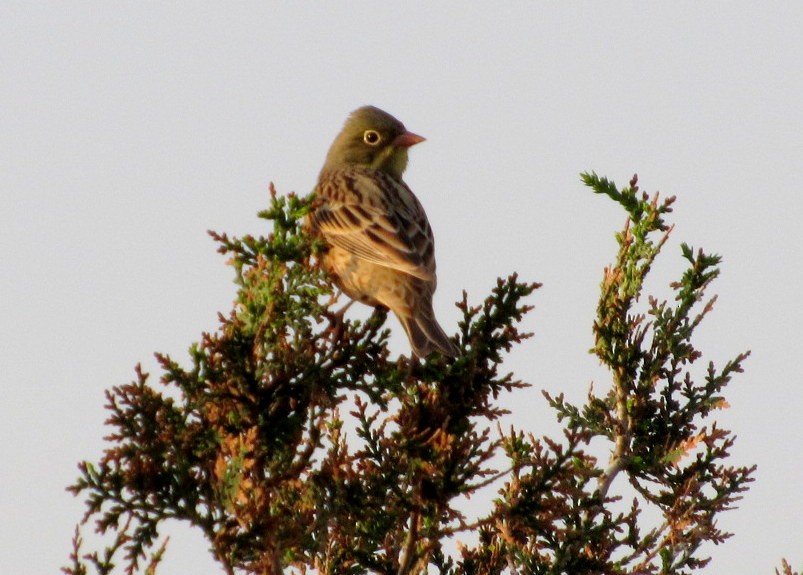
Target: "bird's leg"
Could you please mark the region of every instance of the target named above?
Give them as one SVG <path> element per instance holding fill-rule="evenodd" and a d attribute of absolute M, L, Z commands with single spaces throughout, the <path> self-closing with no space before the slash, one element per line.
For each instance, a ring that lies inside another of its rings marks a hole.
<path fill-rule="evenodd" d="M 325 315 L 329 321 L 329 326 L 327 330 L 328 335 L 332 341 L 336 341 L 342 337 L 344 318 L 346 312 L 354 302 L 356 300 L 351 300 L 339 310 L 335 312 L 325 312 Z"/>

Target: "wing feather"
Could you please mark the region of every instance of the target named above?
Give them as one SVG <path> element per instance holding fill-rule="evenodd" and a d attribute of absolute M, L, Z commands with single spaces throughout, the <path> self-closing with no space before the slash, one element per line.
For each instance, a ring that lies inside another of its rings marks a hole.
<path fill-rule="evenodd" d="M 376 264 L 396 269 L 425 280 L 432 281 L 435 276 L 432 233 L 422 207 L 407 186 L 380 172 L 352 168 L 323 174 L 315 192 L 322 203 L 311 215 L 313 227 L 318 229 L 327 242 Z"/>

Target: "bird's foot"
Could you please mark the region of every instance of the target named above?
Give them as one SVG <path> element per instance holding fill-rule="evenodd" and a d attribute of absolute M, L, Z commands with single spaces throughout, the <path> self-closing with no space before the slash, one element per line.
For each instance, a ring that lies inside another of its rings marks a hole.
<path fill-rule="evenodd" d="M 328 311 L 323 314 L 329 322 L 326 332 L 326 337 L 332 341 L 338 341 L 343 335 L 345 321 L 344 317 L 346 312 L 354 302 L 353 299 L 339 310 L 335 312 Z"/>

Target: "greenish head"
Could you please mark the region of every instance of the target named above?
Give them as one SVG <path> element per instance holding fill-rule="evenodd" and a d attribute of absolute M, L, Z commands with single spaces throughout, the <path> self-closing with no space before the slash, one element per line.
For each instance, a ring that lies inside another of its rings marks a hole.
<path fill-rule="evenodd" d="M 343 128 L 330 147 L 323 170 L 327 170 L 351 165 L 373 169 L 385 172 L 399 180 L 406 167 L 408 159 L 407 149 L 425 139 L 408 131 L 401 122 L 389 114 L 373 106 L 364 106 L 354 111 L 347 120 Z"/>

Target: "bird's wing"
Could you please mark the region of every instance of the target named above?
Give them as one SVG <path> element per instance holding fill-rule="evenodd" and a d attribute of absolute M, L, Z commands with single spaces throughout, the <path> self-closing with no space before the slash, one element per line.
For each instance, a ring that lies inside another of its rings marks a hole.
<path fill-rule="evenodd" d="M 328 243 L 373 263 L 399 270 L 422 279 L 432 281 L 435 276 L 432 233 L 423 210 L 408 187 L 381 173 L 349 170 L 332 173 L 322 178 L 315 192 L 322 203 L 311 215 L 313 226 L 318 229 Z"/>

